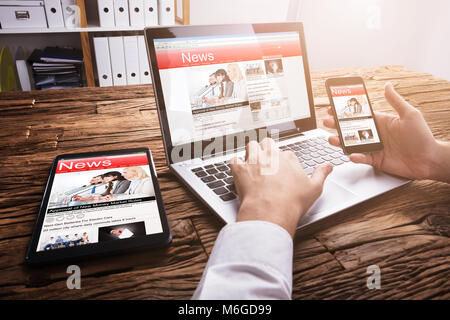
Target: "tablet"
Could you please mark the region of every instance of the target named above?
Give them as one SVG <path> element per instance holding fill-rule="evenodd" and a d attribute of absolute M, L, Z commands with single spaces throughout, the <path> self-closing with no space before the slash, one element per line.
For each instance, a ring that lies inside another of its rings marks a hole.
<path fill-rule="evenodd" d="M 97 256 L 114 253 L 125 252 L 135 249 L 162 246 L 171 243 L 171 236 L 150 151 L 146 148 L 102 152 L 60 155 L 54 159 L 36 223 L 26 255 L 25 260 L 28 264 L 45 264 L 60 261 L 67 261 L 90 256 Z"/>

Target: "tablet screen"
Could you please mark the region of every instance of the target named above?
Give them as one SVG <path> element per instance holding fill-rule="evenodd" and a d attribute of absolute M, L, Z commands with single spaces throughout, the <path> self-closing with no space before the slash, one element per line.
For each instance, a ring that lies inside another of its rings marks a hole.
<path fill-rule="evenodd" d="M 162 233 L 163 229 L 154 190 L 152 175 L 150 171 L 149 160 L 146 152 L 136 152 L 136 153 L 76 159 L 62 159 L 58 161 L 45 214 L 37 248 L 38 252 L 86 245 L 108 241 L 118 240 L 154 234 Z"/>

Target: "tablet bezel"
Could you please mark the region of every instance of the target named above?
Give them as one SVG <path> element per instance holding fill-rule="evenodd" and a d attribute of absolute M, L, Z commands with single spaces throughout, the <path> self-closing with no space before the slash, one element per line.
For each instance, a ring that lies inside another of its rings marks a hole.
<path fill-rule="evenodd" d="M 43 199 L 40 206 L 38 215 L 36 222 L 25 257 L 25 263 L 32 265 L 38 265 L 80 259 L 95 256 L 101 256 L 109 254 L 122 253 L 128 251 L 134 251 L 135 249 L 146 248 L 159 247 L 167 245 L 171 242 L 172 238 L 157 178 L 151 153 L 148 148 L 134 148 L 132 149 L 126 149 L 84 153 L 68 154 L 59 155 L 54 159 L 46 186 Z M 63 248 L 54 250 L 37 252 L 38 243 L 42 228 L 58 162 L 62 159 L 74 159 L 105 156 L 109 156 L 130 154 L 138 152 L 146 152 L 153 185 L 163 231 L 160 233 L 136 237 L 131 239 L 122 239 L 115 241 L 97 243 L 76 247 Z"/>

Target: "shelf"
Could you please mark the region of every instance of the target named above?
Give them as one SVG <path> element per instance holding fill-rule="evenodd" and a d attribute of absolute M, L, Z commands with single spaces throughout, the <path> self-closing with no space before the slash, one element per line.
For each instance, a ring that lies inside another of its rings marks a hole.
<path fill-rule="evenodd" d="M 51 33 L 70 33 L 91 32 L 103 32 L 136 31 L 141 31 L 145 28 L 141 26 L 138 27 L 136 26 L 112 27 L 89 26 L 85 28 L 16 28 L 0 29 L 0 34 L 28 34 Z"/>
<path fill-rule="evenodd" d="M 55 39 L 61 39 L 57 35 L 63 35 L 63 38 L 74 38 L 68 35 L 78 35 L 80 38 L 83 55 L 87 86 L 91 87 L 95 87 L 95 79 L 93 67 L 93 52 L 91 49 L 91 38 L 96 36 L 96 33 L 117 32 L 129 32 L 142 34 L 145 26 L 105 27 L 100 27 L 98 16 L 94 17 L 97 9 L 97 1 L 85 0 L 76 0 L 76 4 L 80 9 L 80 28 L 14 28 L 0 29 L 0 35 L 12 35 L 3 39 L 12 43 L 12 45 L 19 41 L 21 46 L 36 47 L 36 41 L 28 41 L 27 35 L 31 36 L 40 34 L 45 36 L 36 37 L 39 39 L 39 47 L 51 46 L 55 46 Z M 175 25 L 190 25 L 190 0 L 174 0 L 175 10 Z M 91 13 L 90 19 L 88 23 L 87 10 Z M 28 45 L 27 42 L 34 43 Z M 34 48 L 28 48 L 30 51 Z M 52 34 L 54 36 L 46 36 Z M 106 36 L 114 36 L 108 34 Z M 13 35 L 19 35 L 16 37 Z"/>

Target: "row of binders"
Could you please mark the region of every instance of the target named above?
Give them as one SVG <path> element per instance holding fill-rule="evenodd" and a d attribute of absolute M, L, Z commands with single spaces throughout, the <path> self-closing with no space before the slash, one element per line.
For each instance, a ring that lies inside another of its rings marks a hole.
<path fill-rule="evenodd" d="M 77 10 L 76 6 L 77 4 L 76 0 L 44 0 L 47 23 L 49 28 L 59 28 L 63 27 L 70 28 L 79 27 L 79 23 L 77 15 Z"/>
<path fill-rule="evenodd" d="M 98 6 L 100 25 L 101 27 L 128 26 L 140 26 L 175 25 L 175 17 L 174 0 L 97 0 Z"/>
<path fill-rule="evenodd" d="M 136 84 L 147 84 L 152 83 L 144 36 L 117 36 L 115 37 L 95 37 L 93 38 L 99 83 L 100 87 L 111 86 L 129 85 Z"/>

